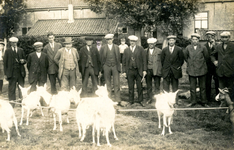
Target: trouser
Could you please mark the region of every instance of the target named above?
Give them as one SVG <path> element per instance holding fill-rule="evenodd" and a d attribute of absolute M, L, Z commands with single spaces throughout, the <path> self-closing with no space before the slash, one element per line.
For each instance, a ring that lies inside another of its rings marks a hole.
<path fill-rule="evenodd" d="M 87 96 L 87 90 L 88 80 L 91 75 L 92 83 L 92 90 L 94 93 L 97 89 L 97 81 L 98 77 L 96 74 L 95 76 L 94 69 L 90 64 L 89 66 L 85 68 L 84 74 L 82 76 L 83 81 L 82 82 L 82 95 Z"/>
<path fill-rule="evenodd" d="M 3 81 L 4 80 L 0 80 L 0 95 L 2 93 Z"/>
<path fill-rule="evenodd" d="M 195 104 L 196 103 L 197 103 L 196 95 L 196 91 L 197 79 L 198 79 L 200 91 L 200 96 L 201 102 L 202 104 L 206 104 L 207 103 L 206 94 L 206 84 L 205 79 L 206 81 L 206 75 L 201 75 L 203 76 L 189 76 L 190 85 L 191 101 L 191 102 Z"/>
<path fill-rule="evenodd" d="M 159 94 L 160 92 L 160 83 L 161 77 L 159 76 L 153 75 L 153 71 L 152 69 L 148 69 L 147 71 L 146 80 L 147 86 L 147 90 L 148 100 L 152 100 L 153 99 L 152 86 L 152 80 L 154 80 L 154 85 L 155 89 L 154 92 L 155 94 Z"/>
<path fill-rule="evenodd" d="M 129 69 L 127 77 L 129 90 L 129 101 L 130 103 L 134 103 L 134 86 L 136 80 L 137 88 L 138 96 L 138 100 L 136 101 L 135 102 L 142 102 L 143 100 L 143 94 L 142 81 L 141 83 L 142 77 L 139 75 L 138 70 L 139 69 L 132 68 L 130 69 Z"/>
<path fill-rule="evenodd" d="M 229 95 L 232 101 L 234 102 L 234 77 L 228 77 L 222 76 L 224 77 L 218 77 L 219 81 L 219 88 L 222 89 L 226 87 L 227 87 L 229 91 Z"/>
<path fill-rule="evenodd" d="M 36 78 L 35 79 L 31 84 L 30 92 L 36 91 L 36 85 L 40 86 L 44 86 L 45 82 L 42 82 L 40 78 L 41 74 L 39 73 L 38 73 Z"/>
<path fill-rule="evenodd" d="M 15 68 L 14 67 L 12 77 L 8 78 L 9 83 L 8 88 L 8 97 L 10 101 L 14 100 L 12 101 L 16 100 L 16 84 L 18 83 L 17 87 L 18 87 L 19 94 L 19 98 L 22 98 L 22 94 L 20 89 L 18 85 L 22 86 L 23 88 L 24 86 L 24 77 L 21 75 L 20 70 L 21 69 Z M 14 104 L 11 105 L 14 107 Z"/>
<path fill-rule="evenodd" d="M 213 76 L 213 80 L 215 81 L 215 88 L 216 96 L 219 92 L 218 87 L 219 87 L 219 83 L 218 78 L 215 72 L 216 71 L 212 72 L 209 71 L 206 76 L 206 93 L 207 99 L 208 101 L 212 101 L 211 98 L 211 89 L 212 78 Z"/>
<path fill-rule="evenodd" d="M 104 86 L 105 85 L 105 81 L 104 74 L 101 74 L 100 78 L 97 80 L 99 80 L 98 83 L 99 86 Z"/>
<path fill-rule="evenodd" d="M 64 68 L 63 73 L 61 79 L 61 89 L 65 91 L 70 91 L 70 90 L 74 85 L 75 87 L 76 81 L 76 68 L 72 70 L 69 70 Z"/>
<path fill-rule="evenodd" d="M 169 73 L 163 80 L 163 88 L 166 92 L 170 92 L 170 84 L 172 87 L 172 92 L 176 92 L 178 89 L 178 82 L 179 84 L 178 79 L 175 78 L 173 72 L 171 71 L 169 71 Z"/>
<path fill-rule="evenodd" d="M 50 82 L 51 88 L 51 94 L 57 94 L 56 83 L 56 78 L 57 78 L 60 88 L 61 86 L 61 82 L 59 78 L 58 77 L 58 73 L 54 74 L 48 74 Z"/>
<path fill-rule="evenodd" d="M 108 67 L 110 66 L 105 65 L 103 66 L 104 74 L 105 81 L 109 95 L 110 98 L 111 96 L 112 87 L 111 84 L 111 76 L 113 76 L 114 91 L 115 95 L 115 100 L 116 102 L 120 102 L 121 101 L 120 96 L 120 79 L 119 72 L 116 65 L 114 66 Z"/>

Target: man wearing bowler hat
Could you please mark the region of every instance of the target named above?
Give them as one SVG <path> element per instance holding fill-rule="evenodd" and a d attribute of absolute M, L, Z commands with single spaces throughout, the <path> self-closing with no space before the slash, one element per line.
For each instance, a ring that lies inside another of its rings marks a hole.
<path fill-rule="evenodd" d="M 143 103 L 143 93 L 142 82 L 147 73 L 146 72 L 147 68 L 146 61 L 146 56 L 145 51 L 143 48 L 143 47 L 136 45 L 136 43 L 138 39 L 138 37 L 132 35 L 128 37 L 130 41 L 130 46 L 126 49 L 125 50 L 123 56 L 123 61 L 122 65 L 123 69 L 123 76 L 125 76 L 127 78 L 129 90 L 129 104 L 131 105 L 135 103 L 137 103 L 144 107 Z M 134 101 L 134 87 L 136 81 L 137 86 L 138 98 L 138 100 Z"/>
<path fill-rule="evenodd" d="M 227 87 L 229 90 L 229 94 L 232 101 L 234 102 L 234 45 L 231 41 L 230 43 L 230 36 L 231 36 L 230 32 L 225 31 L 220 34 L 222 43 L 216 46 L 214 51 L 211 54 L 211 60 L 214 64 L 216 67 L 216 72 L 218 77 L 219 83 L 219 88 L 223 89 L 223 88 Z M 217 56 L 219 58 L 216 58 L 216 54 Z"/>
<path fill-rule="evenodd" d="M 43 49 L 43 43 L 41 42 L 35 42 L 33 46 L 35 49 L 37 51 L 30 54 L 29 55 L 27 61 L 27 66 L 29 73 L 29 82 L 31 86 L 30 92 L 36 91 L 36 85 L 41 86 L 42 86 L 46 83 L 47 79 L 47 72 L 49 64 L 47 55 L 43 52 L 40 51 Z"/>
<path fill-rule="evenodd" d="M 190 88 L 191 98 L 190 96 L 191 103 L 187 105 L 188 107 L 196 105 L 198 103 L 205 107 L 210 107 L 207 105 L 206 88 L 206 80 L 207 66 L 206 62 L 209 57 L 206 47 L 200 44 L 199 43 L 200 35 L 196 33 L 195 33 L 191 35 L 191 37 L 192 43 L 186 47 L 185 51 L 184 52 L 185 60 L 187 63 L 187 72 L 189 76 Z M 196 91 L 197 79 L 198 79 L 200 91 L 200 101 L 197 100 L 196 95 Z"/>
<path fill-rule="evenodd" d="M 161 57 L 162 67 L 163 85 L 163 89 L 168 92 L 170 92 L 170 84 L 172 87 L 172 92 L 176 92 L 178 89 L 179 80 L 178 79 L 182 77 L 182 66 L 184 62 L 184 57 L 183 52 L 181 48 L 175 45 L 176 40 L 176 36 L 172 35 L 170 35 L 167 37 L 168 41 L 168 46 L 163 49 L 162 52 Z"/>
<path fill-rule="evenodd" d="M 79 75 L 79 67 L 78 63 L 79 59 L 79 55 L 76 49 L 72 47 L 72 44 L 73 42 L 71 37 L 67 37 L 66 36 L 64 44 L 66 46 L 58 50 L 57 54 L 55 55 L 54 60 L 57 64 L 59 67 L 58 75 L 60 80 L 61 80 L 61 89 L 66 91 L 70 91 L 71 88 L 76 85 L 76 80 Z"/>
<path fill-rule="evenodd" d="M 148 47 L 146 50 L 146 55 L 147 73 L 146 77 L 147 89 L 148 100 L 147 103 L 149 104 L 151 103 L 153 99 L 153 95 L 155 94 L 159 94 L 160 92 L 160 83 L 162 72 L 161 56 L 162 50 L 156 47 L 157 38 L 149 38 L 148 40 L 147 38 Z M 152 80 L 154 80 L 154 89 L 153 91 Z"/>
<path fill-rule="evenodd" d="M 206 78 L 206 94 L 208 102 L 209 102 L 213 101 L 211 99 L 211 85 L 212 77 L 215 82 L 215 88 L 216 96 L 219 92 L 218 87 L 219 87 L 217 74 L 216 73 L 216 67 L 211 60 L 210 56 L 207 61 L 207 66 L 208 70 Z M 213 31 L 208 31 L 207 33 L 206 31 L 207 42 L 205 43 L 205 47 L 206 47 L 209 55 L 209 57 L 214 50 L 216 45 L 215 42 L 215 37 L 216 33 Z M 217 53 L 215 57 L 217 60 Z"/>
<path fill-rule="evenodd" d="M 16 93 L 15 95 L 16 89 L 16 84 L 20 85 L 20 86 L 24 87 L 24 79 L 26 75 L 24 64 L 26 63 L 24 50 L 19 47 L 17 47 L 18 38 L 14 37 L 9 38 L 10 46 L 5 52 L 4 59 L 4 71 L 6 80 L 10 81 L 9 82 L 8 89 L 8 97 L 10 101 L 12 101 L 16 100 Z M 22 95 L 20 90 L 18 86 L 19 94 L 19 98 L 22 98 Z"/>
<path fill-rule="evenodd" d="M 120 55 L 119 48 L 117 45 L 113 44 L 113 40 L 114 34 L 107 34 L 105 37 L 107 44 L 101 47 L 100 54 L 102 71 L 104 74 L 105 82 L 107 86 L 107 89 L 109 93 L 110 98 L 111 96 L 112 89 L 111 84 L 111 76 L 113 76 L 114 89 L 115 97 L 115 101 L 119 103 L 120 107 L 121 105 L 120 92 L 120 75 L 119 75 L 121 71 L 120 64 Z"/>
<path fill-rule="evenodd" d="M 100 56 L 97 48 L 93 46 L 92 47 L 93 41 L 94 40 L 90 37 L 87 37 L 85 38 L 86 42 L 86 46 L 82 47 L 79 54 L 80 58 L 79 63 L 79 68 L 82 75 L 82 94 L 83 96 L 87 96 L 87 88 L 89 76 L 91 76 L 92 82 L 92 91 L 95 92 L 97 88 L 98 81 L 98 77 L 100 72 Z"/>
<path fill-rule="evenodd" d="M 60 86 L 61 86 L 61 83 L 59 78 L 58 77 L 58 65 L 55 63 L 54 58 L 59 49 L 63 47 L 62 46 L 61 44 L 54 41 L 55 37 L 53 33 L 54 32 L 49 32 L 47 35 L 47 36 L 49 43 L 44 47 L 43 52 L 47 54 L 49 62 L 48 75 L 50 81 L 51 89 L 51 94 L 57 94 L 56 83 L 56 79 L 57 79 Z"/>

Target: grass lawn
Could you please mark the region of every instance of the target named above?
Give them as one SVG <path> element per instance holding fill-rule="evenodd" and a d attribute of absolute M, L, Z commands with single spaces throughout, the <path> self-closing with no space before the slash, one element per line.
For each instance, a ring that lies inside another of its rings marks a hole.
<path fill-rule="evenodd" d="M 118 141 L 115 140 L 112 133 L 109 134 L 110 140 L 112 147 L 108 147 L 104 136 L 102 136 L 100 141 L 101 147 L 97 147 L 96 145 L 92 145 L 92 140 L 91 127 L 87 130 L 87 134 L 84 141 L 80 142 L 78 138 L 78 129 L 75 117 L 75 111 L 69 111 L 70 123 L 66 123 L 66 118 L 63 118 L 63 132 L 60 132 L 58 123 L 57 130 L 53 132 L 53 118 L 48 114 L 47 109 L 44 109 L 45 118 L 41 116 L 40 110 L 37 110 L 29 120 L 29 124 L 27 127 L 25 118 L 23 125 L 18 127 L 22 137 L 18 137 L 14 128 L 11 129 L 11 142 L 6 142 L 5 140 L 8 134 L 0 132 L 0 149 L 21 150 L 33 150 L 42 149 L 47 150 L 51 149 L 66 150 L 81 150 L 96 149 L 133 150 L 142 149 L 146 150 L 157 149 L 166 150 L 164 149 L 173 150 L 177 149 L 186 150 L 202 150 L 207 149 L 216 150 L 220 150 L 234 149 L 232 141 L 231 130 L 231 124 L 229 120 L 229 115 L 225 113 L 227 110 L 202 110 L 182 111 L 178 111 L 174 114 L 173 123 L 171 127 L 173 134 L 169 135 L 166 128 L 166 136 L 161 136 L 162 129 L 158 129 L 158 118 L 156 112 L 118 112 L 116 115 L 116 120 L 115 125 Z M 128 89 L 124 88 L 121 91 L 121 98 L 127 102 L 128 97 Z M 184 91 L 188 90 L 188 84 L 183 78 L 181 81 L 180 88 Z M 21 108 L 19 105 L 14 108 L 19 123 L 21 114 Z M 7 85 L 5 83 L 2 98 L 7 98 Z M 178 107 L 184 107 L 189 101 L 182 98 L 181 103 Z M 142 108 L 142 107 L 136 105 L 116 109 L 138 108 Z M 121 77 L 121 85 L 126 85 L 126 80 Z M 148 105 L 144 108 L 154 108 L 154 103 L 152 105 Z M 218 106 L 219 103 L 213 102 L 210 106 Z M 144 98 L 146 98 L 146 88 L 144 91 Z M 81 87 L 79 83 L 77 87 Z M 197 105 L 194 107 L 202 107 Z"/>

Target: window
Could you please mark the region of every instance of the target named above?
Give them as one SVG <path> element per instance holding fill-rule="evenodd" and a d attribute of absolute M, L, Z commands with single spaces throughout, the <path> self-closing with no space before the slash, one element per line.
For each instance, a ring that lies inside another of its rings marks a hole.
<path fill-rule="evenodd" d="M 122 27 L 118 27 L 118 33 L 121 34 L 127 34 L 128 32 L 128 30 L 126 26 Z"/>
<path fill-rule="evenodd" d="M 27 33 L 31 28 L 32 27 L 23 27 L 22 30 L 22 35 L 26 35 Z"/>
<path fill-rule="evenodd" d="M 208 12 L 202 12 L 195 15 L 195 31 L 196 33 L 198 29 L 208 29 Z"/>

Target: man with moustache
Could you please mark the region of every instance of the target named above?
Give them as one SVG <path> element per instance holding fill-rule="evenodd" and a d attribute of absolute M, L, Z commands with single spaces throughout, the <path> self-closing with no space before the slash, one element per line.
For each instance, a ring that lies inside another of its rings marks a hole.
<path fill-rule="evenodd" d="M 143 47 L 136 45 L 136 43 L 138 39 L 139 38 L 133 35 L 132 35 L 128 37 L 130 41 L 130 47 L 126 48 L 123 55 L 123 61 L 122 65 L 123 69 L 123 76 L 125 76 L 127 78 L 129 90 L 129 105 L 136 103 L 143 107 L 144 107 L 143 100 L 143 93 L 142 82 L 147 73 L 146 70 L 147 70 L 146 57 L 145 51 L 143 48 Z M 136 81 L 137 86 L 138 98 L 138 100 L 134 101 L 134 87 Z"/>
<path fill-rule="evenodd" d="M 217 68 L 216 67 L 216 72 L 218 77 L 219 83 L 219 88 L 222 89 L 226 87 L 229 89 L 229 94 L 232 101 L 234 102 L 234 45 L 230 40 L 230 32 L 226 31 L 225 31 L 220 34 L 222 43 L 216 46 L 214 51 L 211 54 L 211 60 Z M 216 58 L 216 54 L 217 56 L 219 58 Z"/>

